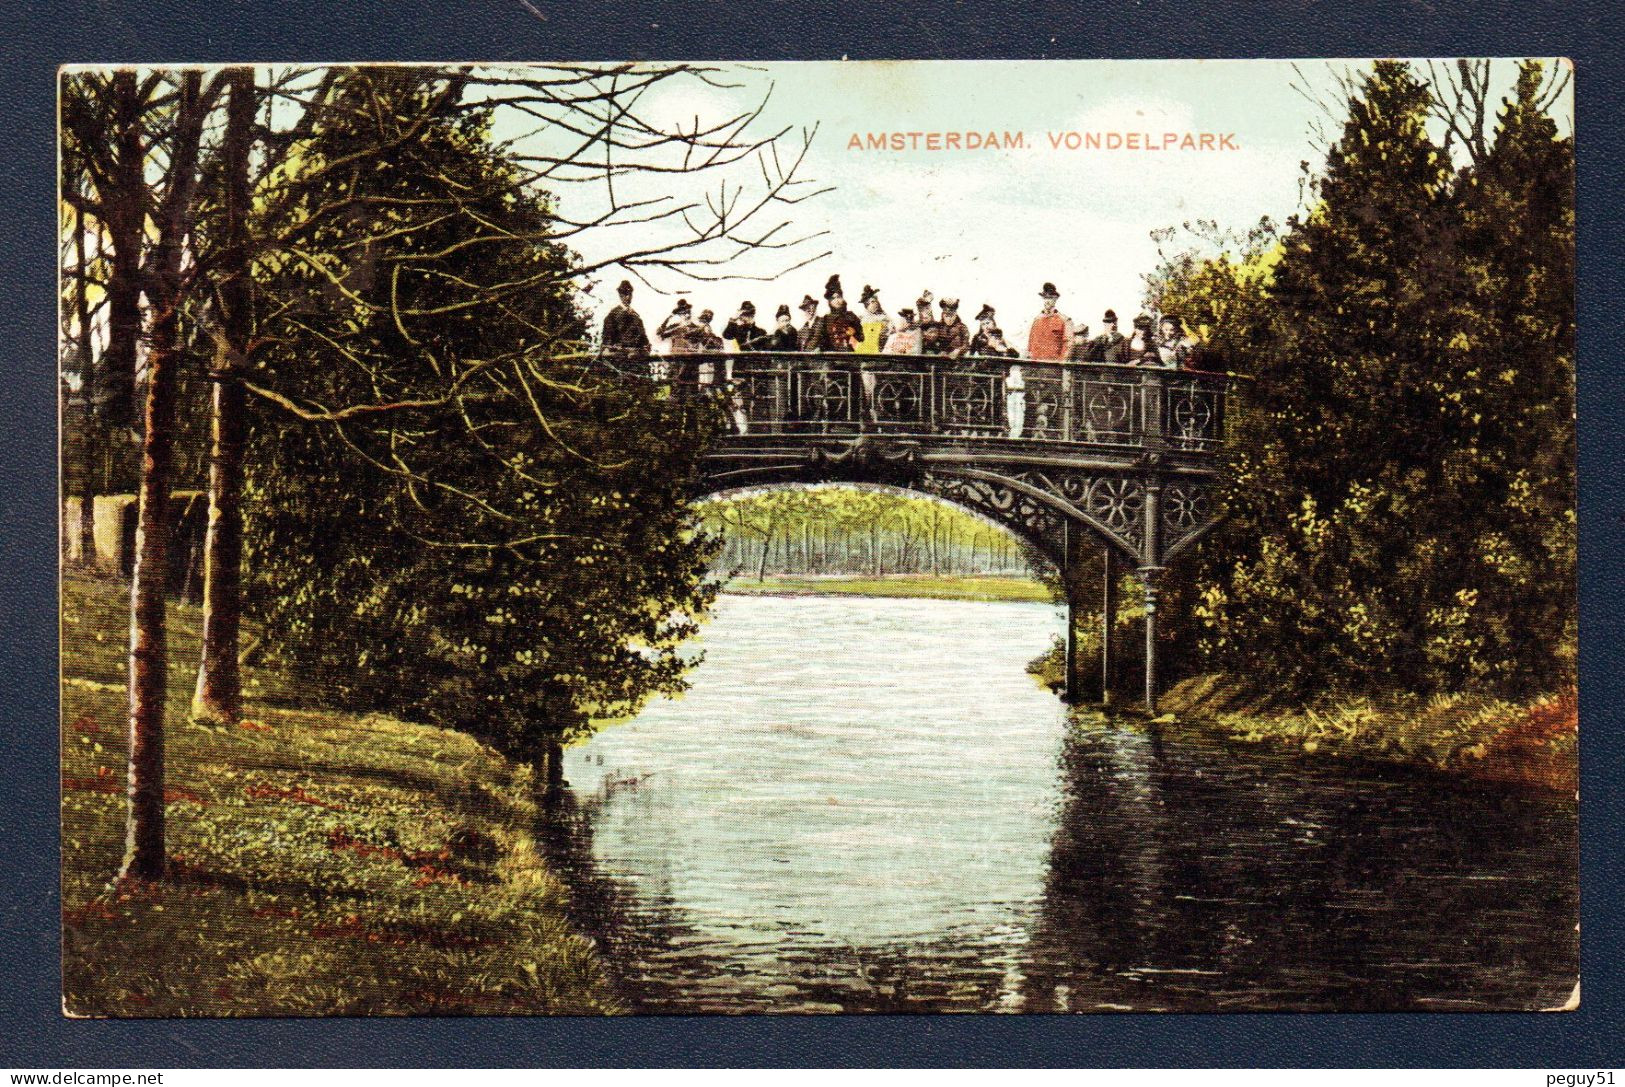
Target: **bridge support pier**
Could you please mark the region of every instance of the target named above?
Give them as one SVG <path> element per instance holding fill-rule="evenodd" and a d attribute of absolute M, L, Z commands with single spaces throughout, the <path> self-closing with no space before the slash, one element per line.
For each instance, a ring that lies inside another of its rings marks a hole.
<path fill-rule="evenodd" d="M 1068 523 L 1065 527 L 1065 566 L 1061 579 L 1067 599 L 1066 627 L 1063 646 L 1064 694 L 1065 701 L 1075 704 L 1084 700 L 1081 664 L 1078 651 L 1077 632 L 1081 609 L 1079 580 L 1082 566 L 1084 533 L 1079 526 Z"/>
<path fill-rule="evenodd" d="M 1102 635 L 1100 665 L 1100 699 L 1102 706 L 1108 707 L 1113 703 L 1114 641 L 1114 628 L 1118 605 L 1118 585 L 1119 569 L 1113 549 L 1105 546 L 1102 550 L 1103 564 L 1103 578 L 1101 607 L 1102 619 Z"/>
<path fill-rule="evenodd" d="M 1157 615 L 1158 592 L 1157 579 L 1162 570 L 1162 548 L 1161 481 L 1154 477 L 1145 480 L 1145 496 L 1142 565 L 1138 571 L 1143 588 L 1145 640 L 1144 657 L 1144 708 L 1148 714 L 1155 714 L 1157 703 Z"/>
<path fill-rule="evenodd" d="M 1146 567 L 1137 571 L 1142 582 L 1144 606 L 1144 709 L 1154 715 L 1157 705 L 1157 608 L 1159 593 L 1155 577 L 1162 571 L 1157 567 Z"/>

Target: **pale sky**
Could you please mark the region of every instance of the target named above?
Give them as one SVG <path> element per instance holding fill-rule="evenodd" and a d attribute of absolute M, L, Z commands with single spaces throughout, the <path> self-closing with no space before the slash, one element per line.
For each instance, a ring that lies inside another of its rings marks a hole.
<path fill-rule="evenodd" d="M 1058 285 L 1061 311 L 1095 329 L 1106 306 L 1118 311 L 1123 329 L 1141 306 L 1141 277 L 1158 264 L 1151 231 L 1205 218 L 1242 233 L 1267 214 L 1280 222 L 1300 207 L 1300 162 L 1322 163 L 1310 126 L 1317 120 L 1334 139 L 1344 115 L 1327 61 L 1301 61 L 1296 66 L 1338 115 L 1334 125 L 1295 88 L 1293 63 L 1283 61 L 850 61 L 754 64 L 729 70 L 744 87 L 732 91 L 691 82 L 658 86 L 638 106 L 645 117 L 673 122 L 720 119 L 755 105 L 772 84 L 767 106 L 750 132 L 762 134 L 791 125 L 780 154 L 799 146 L 799 128 L 818 124 L 803 175 L 832 190 L 791 210 L 797 232 L 829 232 L 796 252 L 806 257 L 829 248 L 831 255 L 770 282 L 692 283 L 661 269 L 647 274 L 656 291 L 640 284 L 635 304 L 652 330 L 680 293 L 717 312 L 718 329 L 744 298 L 752 299 L 764 327 L 781 301 L 795 307 L 805 293 L 821 298 L 826 277 L 839 273 L 852 307 L 865 283 L 878 287 L 888 314 L 911 304 L 922 290 L 959 298 L 967 322 L 984 302 L 994 304 L 1007 334 L 1020 346 L 1046 280 Z M 1025 148 L 989 150 L 849 150 L 854 132 L 1021 132 Z M 1052 146 L 1051 135 L 1069 133 L 1209 133 L 1227 137 L 1234 150 L 1069 150 Z M 647 239 L 629 227 L 587 232 L 572 244 L 590 260 L 624 253 Z M 716 188 L 676 174 L 621 188 L 621 197 L 664 193 L 686 202 Z M 582 217 L 602 206 L 596 186 L 561 186 L 561 211 Z M 615 302 L 614 287 L 624 273 L 613 266 L 599 276 L 588 299 L 599 316 Z M 780 253 L 749 268 L 756 273 L 774 273 L 798 259 Z M 760 193 L 761 170 L 749 162 L 732 177 Z M 1560 126 L 1572 132 L 1572 97 L 1565 96 Z M 1497 62 L 1496 75 L 1510 86 L 1514 62 Z M 1195 244 L 1184 236 L 1172 248 Z"/>

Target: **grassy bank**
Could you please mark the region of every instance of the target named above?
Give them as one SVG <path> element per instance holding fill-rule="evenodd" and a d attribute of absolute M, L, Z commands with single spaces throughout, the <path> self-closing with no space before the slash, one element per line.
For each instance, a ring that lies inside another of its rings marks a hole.
<path fill-rule="evenodd" d="M 1578 692 L 1570 690 L 1515 701 L 1465 693 L 1424 697 L 1400 692 L 1381 697 L 1332 698 L 1319 707 L 1280 707 L 1249 693 L 1245 683 L 1206 675 L 1177 684 L 1160 699 L 1159 710 L 1174 717 L 1176 730 L 1189 730 L 1235 742 L 1265 744 L 1311 756 L 1360 758 L 1403 763 L 1476 779 L 1512 782 L 1570 793 L 1578 788 Z"/>
<path fill-rule="evenodd" d="M 64 1010 L 73 1015 L 151 1016 L 602 1013 L 616 1010 L 591 945 L 563 917 L 564 888 L 547 869 L 531 836 L 537 814 L 530 775 L 465 735 L 377 716 L 277 707 L 291 678 L 265 671 L 249 671 L 249 716 L 238 729 L 212 729 L 188 723 L 187 706 L 197 658 L 197 610 L 173 605 L 168 748 L 168 841 L 175 870 L 162 884 L 113 885 L 123 843 L 126 589 L 121 583 L 68 579 L 63 590 L 63 788 Z"/>
<path fill-rule="evenodd" d="M 1159 697 L 1159 724 L 1167 734 L 1270 747 L 1306 757 L 1366 759 L 1399 763 L 1469 778 L 1512 782 L 1571 794 L 1578 786 L 1578 730 L 1577 693 L 1573 688 L 1522 700 L 1497 699 L 1466 693 L 1425 697 L 1400 692 L 1381 697 L 1329 697 L 1315 707 L 1285 705 L 1243 680 L 1206 674 L 1178 683 Z M 1058 648 L 1032 662 L 1029 670 L 1045 686 L 1058 690 L 1063 682 Z M 1128 690 L 1124 712 L 1135 713 L 1134 690 Z"/>
<path fill-rule="evenodd" d="M 906 597 L 961 600 L 1050 602 L 1052 596 L 1044 586 L 1028 577 L 1017 575 L 947 575 L 911 574 L 876 576 L 795 576 L 769 575 L 763 582 L 751 577 L 734 578 L 725 585 L 725 592 L 752 595 L 856 595 L 876 597 Z"/>

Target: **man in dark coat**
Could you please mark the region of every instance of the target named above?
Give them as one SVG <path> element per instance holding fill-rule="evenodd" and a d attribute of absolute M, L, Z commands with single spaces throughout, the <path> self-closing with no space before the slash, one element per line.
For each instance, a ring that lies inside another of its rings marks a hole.
<path fill-rule="evenodd" d="M 818 332 L 823 320 L 817 315 L 818 301 L 809 295 L 805 295 L 799 308 L 805 316 L 805 322 L 798 332 L 798 349 L 803 351 L 812 350 L 811 341 Z"/>
<path fill-rule="evenodd" d="M 941 304 L 941 328 L 938 334 L 936 353 L 955 359 L 961 358 L 970 351 L 970 335 L 967 325 L 960 319 L 957 311 L 959 303 L 956 298 L 944 298 Z"/>
<path fill-rule="evenodd" d="M 1088 361 L 1121 364 L 1128 363 L 1127 340 L 1117 329 L 1117 316 L 1113 309 L 1107 309 L 1103 316 L 1103 332 L 1091 341 L 1087 357 Z"/>
<path fill-rule="evenodd" d="M 609 311 L 604 319 L 599 350 L 600 357 L 645 360 L 650 352 L 650 341 L 640 315 L 630 307 L 634 289 L 628 280 L 623 280 L 618 287 L 619 304 Z"/>
<path fill-rule="evenodd" d="M 752 302 L 748 300 L 742 303 L 736 315 L 727 323 L 722 334 L 722 340 L 736 343 L 738 351 L 745 352 L 764 350 L 763 342 L 767 336 L 766 332 L 755 323 L 755 308 Z"/>
<path fill-rule="evenodd" d="M 808 350 L 822 352 L 853 353 L 855 345 L 863 336 L 862 322 L 846 305 L 838 275 L 828 278 L 824 296 L 830 308 L 809 340 Z"/>
<path fill-rule="evenodd" d="M 776 327 L 772 332 L 766 334 L 761 349 L 774 352 L 791 352 L 799 350 L 801 345 L 798 331 L 793 325 L 790 307 L 786 304 L 781 304 L 775 313 Z"/>

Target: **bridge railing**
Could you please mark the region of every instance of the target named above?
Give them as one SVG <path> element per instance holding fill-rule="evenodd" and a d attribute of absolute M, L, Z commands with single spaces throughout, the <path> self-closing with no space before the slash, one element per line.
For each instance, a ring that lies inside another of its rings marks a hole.
<path fill-rule="evenodd" d="M 738 434 L 749 437 L 880 434 L 992 440 L 1001 439 L 1202 453 L 1217 452 L 1224 444 L 1229 376 L 1225 374 L 1116 364 L 1057 362 L 975 356 L 953 359 L 947 357 L 765 352 L 678 355 L 648 360 L 654 377 L 725 398 Z"/>

